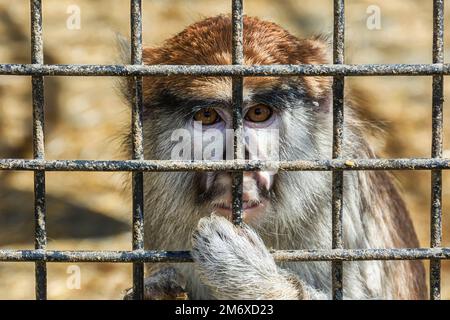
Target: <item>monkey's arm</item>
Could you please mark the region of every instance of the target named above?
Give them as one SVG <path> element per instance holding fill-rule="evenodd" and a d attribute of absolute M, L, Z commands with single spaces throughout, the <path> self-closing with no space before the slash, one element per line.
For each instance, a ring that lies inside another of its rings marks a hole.
<path fill-rule="evenodd" d="M 246 226 L 237 228 L 224 218 L 213 215 L 209 218 L 204 218 L 200 220 L 197 230 L 193 234 L 192 252 L 194 260 L 203 282 L 210 287 L 217 299 L 327 299 L 324 294 L 306 285 L 294 275 L 278 267 L 263 242 L 253 230 Z"/>

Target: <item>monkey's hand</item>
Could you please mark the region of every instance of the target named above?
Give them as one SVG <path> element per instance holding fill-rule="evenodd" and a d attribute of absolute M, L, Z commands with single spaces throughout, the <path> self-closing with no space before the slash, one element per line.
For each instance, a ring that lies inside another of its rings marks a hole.
<path fill-rule="evenodd" d="M 277 266 L 272 256 L 258 235 L 247 226 L 237 227 L 223 217 L 214 215 L 210 217 L 201 219 L 196 230 L 193 235 L 192 242 L 193 247 L 192 254 L 203 282 L 211 288 L 217 299 L 308 299 L 309 295 L 302 282 Z"/>
<path fill-rule="evenodd" d="M 144 300 L 188 300 L 188 295 L 184 288 L 186 284 L 185 281 L 173 267 L 165 267 L 154 273 L 151 276 L 144 279 Z M 131 300 L 133 297 L 133 293 L 132 289 L 128 289 L 124 297 L 124 300 Z"/>

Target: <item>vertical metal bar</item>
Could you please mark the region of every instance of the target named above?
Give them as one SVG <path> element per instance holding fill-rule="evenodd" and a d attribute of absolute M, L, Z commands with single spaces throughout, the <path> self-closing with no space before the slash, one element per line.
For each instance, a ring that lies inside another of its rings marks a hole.
<path fill-rule="evenodd" d="M 44 159 L 45 155 L 44 140 L 44 81 L 42 76 L 32 76 L 32 94 L 33 116 L 33 157 L 36 159 Z M 35 249 L 45 250 L 47 245 L 46 226 L 46 207 L 45 184 L 45 171 L 38 170 L 34 172 L 34 200 L 35 222 Z M 42 7 L 41 0 L 30 0 L 31 14 L 31 59 L 33 64 L 44 64 L 42 30 Z M 36 295 L 36 299 L 44 301 L 47 297 L 47 271 L 45 261 L 39 261 L 35 263 L 35 274 L 36 282 L 35 287 Z"/>
<path fill-rule="evenodd" d="M 443 86 L 443 75 L 434 75 L 432 82 L 433 89 L 432 98 L 432 147 L 431 154 L 432 158 L 441 158 L 443 149 L 443 103 L 444 99 Z M 432 170 L 431 175 L 431 185 L 432 191 L 431 198 L 431 224 L 430 233 L 431 237 L 430 244 L 432 248 L 441 246 L 442 234 L 442 170 Z M 433 63 L 444 63 L 444 0 L 433 0 Z M 441 263 L 439 259 L 430 259 L 430 300 L 438 300 L 441 298 Z"/>
<path fill-rule="evenodd" d="M 232 77 L 232 92 L 233 114 L 234 144 L 234 159 L 244 159 L 243 134 L 243 117 L 242 113 L 243 97 L 243 76 Z M 232 0 L 232 65 L 240 65 L 244 63 L 243 42 L 243 0 Z M 242 197 L 243 193 L 243 172 L 234 172 L 232 175 L 232 209 L 233 223 L 239 225 L 242 223 L 243 205 Z"/>
<path fill-rule="evenodd" d="M 333 84 L 332 88 L 333 94 L 333 140 L 332 159 L 339 158 L 342 156 L 343 135 L 344 111 L 344 76 L 338 76 L 333 78 Z M 332 171 L 332 249 L 339 249 L 343 248 L 342 233 L 343 185 L 343 171 Z M 344 0 L 334 0 L 334 23 L 333 46 L 333 64 L 344 64 L 344 37 L 345 23 Z M 339 300 L 343 299 L 343 261 L 332 261 L 332 295 L 333 299 Z"/>
<path fill-rule="evenodd" d="M 143 111 L 142 94 L 142 77 L 134 77 L 133 82 L 132 121 L 132 156 L 134 160 L 144 160 L 143 141 L 143 124 L 142 115 Z M 133 211 L 133 219 L 132 223 L 133 233 L 133 250 L 144 250 L 144 225 L 143 172 L 133 172 L 132 177 Z M 131 26 L 131 63 L 139 65 L 142 64 L 142 5 L 141 0 L 130 0 Z M 144 263 L 133 263 L 133 299 L 143 299 L 144 285 Z"/>

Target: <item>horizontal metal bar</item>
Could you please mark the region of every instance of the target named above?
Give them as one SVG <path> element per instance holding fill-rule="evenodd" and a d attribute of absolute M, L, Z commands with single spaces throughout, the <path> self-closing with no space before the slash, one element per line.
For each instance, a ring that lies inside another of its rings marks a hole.
<path fill-rule="evenodd" d="M 328 64 L 306 65 L 254 65 L 250 66 L 244 65 L 49 65 L 27 64 L 0 64 L 0 75 L 28 75 L 51 76 L 166 76 L 175 75 L 198 76 L 294 76 L 409 76 L 444 75 L 450 75 L 450 64 L 436 64 L 362 64 L 358 65 L 350 64 L 334 65 Z"/>
<path fill-rule="evenodd" d="M 167 172 L 188 171 L 257 171 L 261 170 L 270 171 L 319 171 L 342 170 L 424 170 L 439 169 L 446 170 L 450 169 L 450 158 L 412 159 L 405 158 L 403 159 L 346 159 L 312 160 L 278 161 L 243 160 L 213 161 L 198 161 L 194 162 L 186 161 L 160 160 L 48 160 L 26 159 L 0 159 L 0 170 L 10 170 L 33 171 L 37 170 L 54 171 L 102 171 L 106 172 L 127 171 Z"/>
<path fill-rule="evenodd" d="M 55 262 L 88 262 L 99 263 L 103 262 L 118 263 L 123 263 L 142 262 L 146 263 L 175 262 L 179 263 L 186 262 L 192 262 L 192 258 L 189 251 L 163 251 L 147 250 L 125 251 L 87 251 L 23 250 L 0 249 L 0 262 L 34 262 L 38 261 Z M 450 259 L 450 247 L 442 248 L 418 248 L 384 249 L 349 249 L 295 250 L 280 250 L 272 251 L 273 257 L 278 261 L 288 262 L 303 261 L 354 261 L 377 260 L 409 260 Z"/>

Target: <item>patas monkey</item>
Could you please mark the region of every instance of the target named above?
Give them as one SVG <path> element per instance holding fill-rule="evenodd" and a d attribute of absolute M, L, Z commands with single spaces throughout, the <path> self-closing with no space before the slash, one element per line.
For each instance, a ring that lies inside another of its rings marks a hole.
<path fill-rule="evenodd" d="M 331 172 L 244 172 L 244 228 L 237 228 L 229 221 L 231 214 L 231 174 L 226 172 L 178 172 L 174 173 L 145 173 L 145 232 L 147 249 L 176 250 L 192 250 L 195 263 L 172 265 L 150 264 L 145 282 L 145 298 L 150 299 L 175 298 L 184 292 L 192 299 L 329 299 L 331 295 L 331 262 L 275 263 L 268 249 L 331 249 Z M 253 77 L 244 79 L 244 129 L 275 129 L 279 135 L 279 160 L 313 160 L 330 158 L 332 136 L 331 79 L 326 77 Z M 231 106 L 232 100 L 231 79 L 227 77 L 144 77 L 144 131 L 146 159 L 171 159 L 177 143 L 172 132 L 181 129 L 196 133 L 196 124 L 201 124 L 200 133 L 210 128 L 223 133 L 232 126 Z M 418 241 L 406 208 L 390 176 L 382 171 L 344 172 L 344 220 L 343 232 L 345 248 L 389 248 L 418 247 Z M 425 299 L 426 289 L 423 264 L 419 261 L 367 261 L 344 263 L 344 299 Z M 231 65 L 231 18 L 221 15 L 195 23 L 164 43 L 161 47 L 143 48 L 144 63 L 150 65 Z M 246 65 L 291 64 L 329 64 L 327 44 L 319 38 L 298 39 L 276 24 L 249 17 L 244 17 L 244 57 Z M 374 158 L 374 154 L 366 141 L 364 128 L 350 107 L 346 106 L 344 157 L 349 158 Z M 246 142 L 247 158 L 256 158 L 250 150 L 253 146 Z M 266 140 L 256 138 L 256 149 Z M 225 159 L 225 152 L 219 153 L 220 160 Z M 208 159 L 217 159 L 217 153 Z M 226 142 L 224 149 L 231 147 Z"/>

